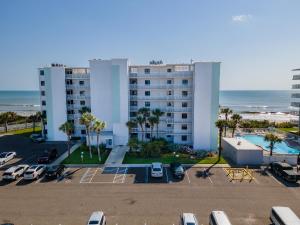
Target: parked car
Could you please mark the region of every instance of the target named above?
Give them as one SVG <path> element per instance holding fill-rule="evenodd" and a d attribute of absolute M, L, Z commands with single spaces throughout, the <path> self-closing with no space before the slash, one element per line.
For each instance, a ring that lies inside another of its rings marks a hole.
<path fill-rule="evenodd" d="M 46 167 L 43 165 L 32 165 L 32 166 L 28 168 L 28 169 L 24 174 L 24 179 L 27 180 L 31 180 L 38 179 L 45 171 Z"/>
<path fill-rule="evenodd" d="M 63 165 L 53 165 L 55 166 L 51 166 L 47 167 L 45 177 L 49 179 L 57 178 L 62 175 L 65 169 L 65 166 Z"/>
<path fill-rule="evenodd" d="M 182 225 L 198 225 L 198 222 L 195 215 L 192 213 L 183 213 L 182 216 Z"/>
<path fill-rule="evenodd" d="M 209 225 L 232 225 L 230 221 L 229 220 L 229 219 L 224 211 L 212 211 L 209 217 Z"/>
<path fill-rule="evenodd" d="M 174 177 L 181 179 L 184 177 L 185 173 L 185 171 L 183 167 L 180 163 L 176 162 L 174 162 L 170 164 L 170 169 Z"/>
<path fill-rule="evenodd" d="M 297 182 L 300 178 L 300 173 L 296 172 L 292 166 L 287 163 L 278 162 L 274 162 L 270 164 L 270 165 L 272 172 L 278 176 L 282 177 L 285 180 L 289 182 Z"/>
<path fill-rule="evenodd" d="M 3 165 L 7 162 L 12 159 L 16 156 L 16 152 L 4 152 L 0 153 L 0 165 Z"/>
<path fill-rule="evenodd" d="M 29 136 L 31 137 L 30 138 L 33 142 L 38 143 L 45 142 L 45 138 L 41 135 L 43 134 L 33 134 Z"/>
<path fill-rule="evenodd" d="M 95 211 L 97 212 L 93 212 L 90 217 L 88 221 L 87 225 L 105 225 L 106 223 L 106 219 L 104 213 L 101 211 Z"/>
<path fill-rule="evenodd" d="M 29 168 L 29 165 L 27 165 L 23 164 L 25 165 L 20 165 L 11 167 L 4 172 L 3 175 L 3 179 L 8 180 L 15 180 L 19 177 L 23 175 L 25 171 Z"/>
<path fill-rule="evenodd" d="M 163 168 L 162 163 L 156 162 L 154 163 L 152 163 L 151 168 L 151 176 L 154 177 L 160 178 L 163 177 Z"/>
<path fill-rule="evenodd" d="M 57 158 L 58 154 L 58 153 L 57 149 L 50 149 L 52 150 L 45 151 L 42 156 L 39 157 L 37 161 L 39 165 L 40 164 L 48 164 L 50 163 Z"/>
<path fill-rule="evenodd" d="M 272 207 L 270 215 L 270 219 L 273 225 L 300 225 L 300 220 L 294 212 L 288 207 L 274 206 L 276 207 Z"/>

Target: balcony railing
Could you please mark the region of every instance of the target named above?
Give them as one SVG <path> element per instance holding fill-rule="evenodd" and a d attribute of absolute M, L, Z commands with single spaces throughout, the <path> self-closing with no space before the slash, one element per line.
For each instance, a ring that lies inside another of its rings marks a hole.
<path fill-rule="evenodd" d="M 293 80 L 300 80 L 300 75 L 293 75 Z"/>
<path fill-rule="evenodd" d="M 89 79 L 89 74 L 88 73 L 86 74 L 66 74 L 66 79 Z"/>
<path fill-rule="evenodd" d="M 185 89 L 190 88 L 188 89 L 192 88 L 192 85 L 178 84 L 177 85 L 171 84 L 170 85 L 166 84 L 158 84 L 154 85 L 156 84 L 151 85 L 137 84 L 130 84 L 129 87 L 131 89 Z"/>
<path fill-rule="evenodd" d="M 90 96 L 88 95 L 67 95 L 67 100 L 86 100 L 90 98 Z"/>
<path fill-rule="evenodd" d="M 178 71 L 174 72 L 169 72 L 171 73 L 165 72 L 152 72 L 147 74 L 143 73 L 129 73 L 129 77 L 135 78 L 134 77 L 148 78 L 153 77 L 160 78 L 168 78 L 179 77 L 183 77 L 192 76 L 192 71 Z"/>
<path fill-rule="evenodd" d="M 300 98 L 300 93 L 294 93 L 290 96 L 293 98 Z"/>
<path fill-rule="evenodd" d="M 86 84 L 82 85 L 76 84 L 68 84 L 67 83 L 66 88 L 71 89 L 89 89 L 90 87 L 90 85 Z"/>
<path fill-rule="evenodd" d="M 134 95 L 130 95 L 130 99 L 133 100 L 192 100 L 192 96 L 172 96 L 174 95 L 166 96 L 142 96 Z"/>
<path fill-rule="evenodd" d="M 300 89 L 300 84 L 293 84 L 292 87 L 292 89 Z"/>

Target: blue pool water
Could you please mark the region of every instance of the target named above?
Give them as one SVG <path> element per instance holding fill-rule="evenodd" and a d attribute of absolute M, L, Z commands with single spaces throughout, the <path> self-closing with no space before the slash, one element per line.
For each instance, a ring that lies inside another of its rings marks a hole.
<path fill-rule="evenodd" d="M 265 141 L 263 136 L 255 135 L 245 135 L 241 137 L 256 145 L 260 146 L 266 150 L 269 151 L 270 149 L 269 147 L 270 143 L 266 141 Z M 274 148 L 273 151 L 274 153 L 285 154 L 299 154 L 299 150 L 294 148 L 289 147 L 283 140 L 281 143 L 276 143 Z"/>

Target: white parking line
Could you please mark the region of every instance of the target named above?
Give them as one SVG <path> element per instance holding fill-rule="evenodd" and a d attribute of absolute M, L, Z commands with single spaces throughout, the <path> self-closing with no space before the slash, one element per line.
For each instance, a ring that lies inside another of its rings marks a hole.
<path fill-rule="evenodd" d="M 41 182 L 41 180 L 43 180 L 45 176 L 44 174 L 42 177 L 38 178 L 35 182 L 36 184 Z"/>
<path fill-rule="evenodd" d="M 91 183 L 99 168 L 96 168 L 95 172 L 93 174 L 90 179 L 89 183 Z"/>
<path fill-rule="evenodd" d="M 113 183 L 124 183 L 125 181 L 126 176 L 128 168 L 127 167 L 125 168 L 118 168 L 118 169 L 116 173 L 114 178 Z"/>
<path fill-rule="evenodd" d="M 165 170 L 167 182 L 168 184 L 169 182 L 168 172 L 166 168 L 164 168 Z"/>
<path fill-rule="evenodd" d="M 186 169 L 185 172 L 185 173 L 187 177 L 189 185 L 191 183 L 188 172 L 187 171 Z"/>
<path fill-rule="evenodd" d="M 210 175 L 208 175 L 209 180 L 210 180 L 211 184 L 213 184 L 213 182 L 211 178 L 210 177 Z"/>

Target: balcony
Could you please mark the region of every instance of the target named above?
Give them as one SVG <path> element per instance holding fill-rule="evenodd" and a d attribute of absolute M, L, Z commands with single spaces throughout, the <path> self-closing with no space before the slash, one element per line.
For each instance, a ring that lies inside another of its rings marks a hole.
<path fill-rule="evenodd" d="M 89 74 L 87 73 L 85 74 L 66 74 L 66 79 L 89 79 Z"/>
<path fill-rule="evenodd" d="M 293 98 L 300 98 L 300 93 L 294 93 L 290 96 Z"/>
<path fill-rule="evenodd" d="M 172 95 L 168 96 L 142 96 L 134 95 L 130 95 L 130 100 L 172 100 L 170 101 L 175 100 L 192 100 L 192 96 L 179 96 L 181 95 L 175 96 Z"/>
<path fill-rule="evenodd" d="M 300 75 L 293 75 L 293 80 L 300 80 Z"/>
<path fill-rule="evenodd" d="M 137 89 L 183 89 L 192 88 L 192 85 L 178 84 L 177 85 L 171 84 L 167 85 L 169 84 L 160 84 L 152 85 L 136 84 L 131 84 L 130 83 L 129 88 L 134 90 Z"/>
<path fill-rule="evenodd" d="M 90 98 L 90 96 L 88 95 L 67 95 L 67 100 L 86 100 Z"/>
<path fill-rule="evenodd" d="M 132 78 L 137 78 L 135 77 L 142 78 L 149 78 L 153 77 L 158 78 L 166 78 L 181 77 L 185 77 L 192 76 L 193 71 L 177 71 L 173 72 L 152 72 L 148 74 L 142 73 L 129 73 L 129 77 Z"/>
<path fill-rule="evenodd" d="M 90 89 L 90 85 L 88 84 L 81 85 L 77 84 L 66 84 L 66 88 L 69 89 Z"/>
<path fill-rule="evenodd" d="M 293 84 L 292 87 L 292 89 L 300 89 L 300 84 Z"/>

